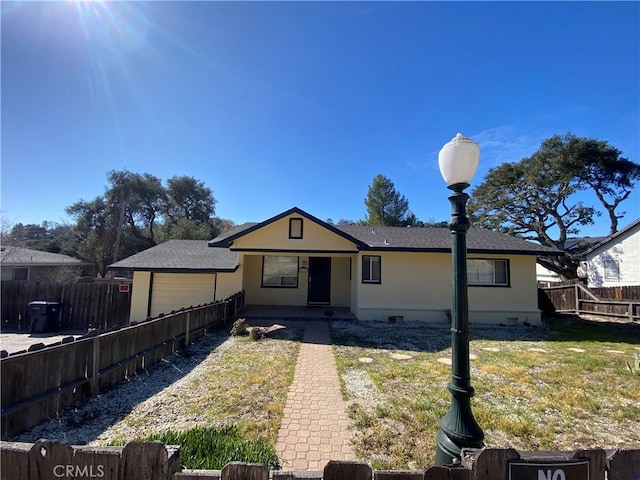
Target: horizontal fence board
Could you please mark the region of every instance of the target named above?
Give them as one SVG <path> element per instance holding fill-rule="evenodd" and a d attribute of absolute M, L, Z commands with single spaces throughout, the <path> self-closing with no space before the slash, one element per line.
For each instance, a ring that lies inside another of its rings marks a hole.
<path fill-rule="evenodd" d="M 126 327 L 118 328 L 99 334 L 95 331 L 75 340 L 28 352 L 9 355 L 0 359 L 0 373 L 4 387 L 0 392 L 0 405 L 2 409 L 1 438 L 6 439 L 34 426 L 43 420 L 58 413 L 77 401 L 98 393 L 153 366 L 166 357 L 185 347 L 187 318 L 196 320 L 198 334 L 191 335 L 188 341 L 192 342 L 207 331 L 222 327 L 229 319 L 222 314 L 231 305 L 232 315 L 244 304 L 244 293 L 240 292 L 224 301 L 181 311 Z"/>
<path fill-rule="evenodd" d="M 626 319 L 630 321 L 640 321 L 640 302 L 637 295 L 640 291 L 640 287 L 611 287 L 595 289 L 585 287 L 577 284 L 565 285 L 539 288 L 539 307 L 545 314 L 562 313 L 569 313 Z M 636 295 L 636 300 L 621 300 L 616 298 L 625 295 Z M 613 298 L 604 297 L 613 294 Z"/>
<path fill-rule="evenodd" d="M 30 322 L 28 316 L 28 303 L 35 301 L 48 301 L 59 302 L 63 305 L 60 312 L 58 329 L 63 330 L 88 330 L 89 328 L 108 329 L 116 325 L 125 325 L 129 323 L 129 316 L 131 301 L 131 288 L 126 292 L 121 292 L 119 288 L 120 282 L 97 280 L 86 282 L 78 282 L 67 284 L 56 284 L 39 282 L 6 281 L 0 282 L 0 293 L 2 297 L 2 302 L 0 308 L 0 316 L 2 328 L 20 331 L 30 331 Z"/>

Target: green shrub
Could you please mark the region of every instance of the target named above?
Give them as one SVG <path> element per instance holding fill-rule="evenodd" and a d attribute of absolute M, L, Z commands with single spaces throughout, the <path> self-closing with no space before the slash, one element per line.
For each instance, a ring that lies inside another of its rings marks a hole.
<path fill-rule="evenodd" d="M 220 428 L 198 427 L 186 431 L 176 432 L 171 430 L 144 438 L 145 441 L 157 440 L 167 445 L 181 445 L 181 462 L 184 468 L 217 470 L 222 469 L 228 462 L 235 461 L 265 464 L 269 470 L 275 470 L 280 468 L 278 458 L 273 447 L 260 440 L 245 440 L 236 426 L 225 426 Z"/>

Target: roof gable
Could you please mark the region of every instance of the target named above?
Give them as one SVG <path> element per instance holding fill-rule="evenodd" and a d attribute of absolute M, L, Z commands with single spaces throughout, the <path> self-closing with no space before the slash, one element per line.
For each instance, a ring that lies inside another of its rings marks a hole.
<path fill-rule="evenodd" d="M 235 251 L 257 251 L 336 252 L 357 252 L 359 248 L 365 246 L 362 242 L 340 229 L 317 218 L 298 208 L 294 207 L 261 223 L 251 224 L 246 224 L 225 235 L 212 240 L 209 245 L 213 247 L 229 248 Z M 290 238 L 290 219 L 302 219 L 302 238 Z"/>
<path fill-rule="evenodd" d="M 597 251 L 607 247 L 609 245 L 616 242 L 619 238 L 627 235 L 628 234 L 632 235 L 640 231 L 640 217 L 634 221 L 621 230 L 599 242 L 583 252 L 583 256 L 587 256 L 592 254 Z"/>

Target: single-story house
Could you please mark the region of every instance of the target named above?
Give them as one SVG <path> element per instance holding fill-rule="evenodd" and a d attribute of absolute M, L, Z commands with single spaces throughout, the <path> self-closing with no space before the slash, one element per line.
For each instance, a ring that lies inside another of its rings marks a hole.
<path fill-rule="evenodd" d="M 94 277 L 96 273 L 96 265 L 65 255 L 19 247 L 7 245 L 0 247 L 0 278 L 4 281 L 12 280 L 19 281 L 66 282 L 82 277 Z"/>
<path fill-rule="evenodd" d="M 243 224 L 210 241 L 171 240 L 113 264 L 108 269 L 116 271 L 133 271 L 131 322 L 183 307 L 222 299 L 244 289 L 246 305 L 324 306 L 347 307 L 358 319 L 386 319 L 390 316 L 403 316 L 405 320 L 447 321 L 452 298 L 451 234 L 447 228 L 379 227 L 329 224 L 296 207 L 261 222 Z M 475 322 L 540 324 L 536 278 L 536 259 L 538 255 L 561 254 L 555 250 L 517 238 L 480 228 L 471 228 L 467 236 L 470 321 Z"/>
<path fill-rule="evenodd" d="M 589 248 L 583 254 L 584 263 L 582 267 L 586 272 L 588 287 L 636 286 L 640 284 L 640 217 L 621 230 Z"/>

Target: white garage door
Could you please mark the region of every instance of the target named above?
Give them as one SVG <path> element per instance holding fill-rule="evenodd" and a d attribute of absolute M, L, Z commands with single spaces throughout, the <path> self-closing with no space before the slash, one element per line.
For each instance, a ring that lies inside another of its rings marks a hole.
<path fill-rule="evenodd" d="M 153 285 L 151 305 L 151 316 L 154 317 L 161 313 L 167 314 L 173 310 L 177 310 L 184 307 L 212 302 L 214 298 L 215 274 L 175 274 L 155 273 L 153 276 Z"/>

